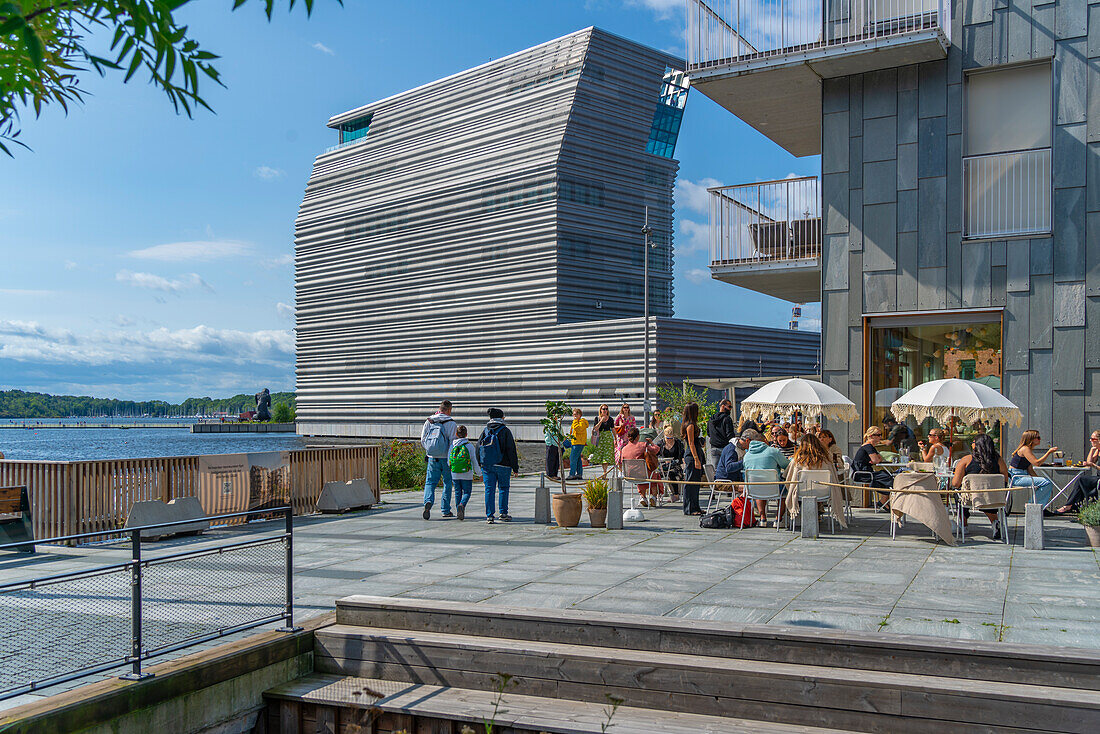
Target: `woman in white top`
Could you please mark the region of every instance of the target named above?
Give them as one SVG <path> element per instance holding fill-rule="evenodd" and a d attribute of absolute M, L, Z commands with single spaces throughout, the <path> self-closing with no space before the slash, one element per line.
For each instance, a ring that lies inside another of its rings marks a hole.
<path fill-rule="evenodd" d="M 939 464 L 947 462 L 947 446 L 943 443 L 944 437 L 944 432 L 940 429 L 933 429 L 928 433 L 929 443 L 927 444 L 923 441 L 918 442 L 918 447 L 920 448 L 922 456 L 922 461 Z"/>

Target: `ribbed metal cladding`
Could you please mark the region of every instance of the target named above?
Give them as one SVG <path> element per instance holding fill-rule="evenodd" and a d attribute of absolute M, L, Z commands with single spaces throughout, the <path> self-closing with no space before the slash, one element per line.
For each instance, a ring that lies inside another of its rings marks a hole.
<path fill-rule="evenodd" d="M 563 398 L 589 409 L 623 391 L 642 391 L 642 226 L 647 205 L 657 247 L 650 251 L 650 314 L 655 317 L 672 316 L 672 191 L 678 163 L 645 151 L 665 69 L 683 67 L 680 60 L 595 29 L 588 29 L 331 118 L 331 128 L 370 117 L 366 135 L 317 157 L 296 223 L 297 390 L 299 431 L 307 435 L 416 436 L 424 416 L 445 396 L 456 404 L 456 417 L 480 424 L 490 406 L 502 407 L 520 438 L 539 438 L 537 420 L 546 399 Z M 760 335 L 747 348 L 723 330 L 743 328 L 653 318 L 654 381 L 674 381 L 712 365 L 723 376 L 759 373 Z M 817 337 L 765 330 L 785 357 L 798 352 L 791 375 L 815 369 Z M 690 366 L 681 355 L 697 354 L 689 342 L 710 330 L 716 337 L 706 358 Z M 790 347 L 790 338 L 804 344 L 807 356 Z"/>

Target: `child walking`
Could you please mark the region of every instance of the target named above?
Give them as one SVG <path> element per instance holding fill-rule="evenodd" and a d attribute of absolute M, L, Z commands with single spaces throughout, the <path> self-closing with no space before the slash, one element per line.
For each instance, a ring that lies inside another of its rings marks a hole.
<path fill-rule="evenodd" d="M 456 431 L 456 437 L 450 450 L 448 460 L 455 492 L 456 509 L 458 520 L 464 520 L 465 514 L 465 507 L 472 494 L 472 483 L 474 475 L 482 473 L 477 461 L 476 451 L 467 438 L 467 427 L 459 426 Z"/>

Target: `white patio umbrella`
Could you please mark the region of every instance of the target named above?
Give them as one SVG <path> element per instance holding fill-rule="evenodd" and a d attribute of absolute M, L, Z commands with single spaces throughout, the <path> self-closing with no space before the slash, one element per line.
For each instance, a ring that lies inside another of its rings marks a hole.
<path fill-rule="evenodd" d="M 891 411 L 897 420 L 904 421 L 910 414 L 919 422 L 931 417 L 942 425 L 949 425 L 950 416 L 956 416 L 968 425 L 980 420 L 988 423 L 998 421 L 1011 425 L 1022 424 L 1022 413 L 1018 407 L 993 388 L 975 381 L 952 378 L 926 382 L 910 390 L 896 400 L 891 406 Z"/>
<path fill-rule="evenodd" d="M 879 389 L 874 393 L 874 405 L 877 407 L 888 407 L 894 403 L 899 397 L 905 393 L 905 389 L 898 387 Z"/>
<path fill-rule="evenodd" d="M 780 413 L 782 415 L 791 415 L 796 412 L 800 412 L 807 416 L 822 416 L 828 419 L 850 422 L 858 419 L 858 412 L 855 404 L 836 390 L 820 382 L 801 378 L 792 378 L 772 382 L 760 388 L 741 403 L 741 412 L 751 418 L 764 414 Z"/>

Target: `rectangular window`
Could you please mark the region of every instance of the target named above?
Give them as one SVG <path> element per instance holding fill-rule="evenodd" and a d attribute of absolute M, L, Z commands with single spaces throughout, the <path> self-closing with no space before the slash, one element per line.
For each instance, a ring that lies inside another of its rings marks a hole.
<path fill-rule="evenodd" d="M 1033 64 L 1005 69 L 971 73 L 966 80 L 966 130 L 963 169 L 966 201 L 965 234 L 971 238 L 1007 236 L 1049 232 L 1051 228 L 1051 140 L 1052 136 L 1051 69 L 1050 64 Z"/>
<path fill-rule="evenodd" d="M 886 317 L 866 319 L 868 347 L 864 385 L 868 425 L 882 425 L 892 403 L 907 391 L 925 382 L 948 378 L 975 380 L 1000 391 L 1002 383 L 1002 331 L 1000 314 L 995 312 L 978 312 L 957 315 L 958 322 L 939 316 Z M 996 438 L 999 434 L 999 426 L 957 426 L 954 433 L 962 442 L 955 448 L 965 450 L 976 431 L 983 428 Z M 918 424 L 910 418 L 908 424 L 918 438 L 925 438 L 932 427 L 940 427 L 930 418 Z"/>
<path fill-rule="evenodd" d="M 339 125 L 340 143 L 343 144 L 357 140 L 367 135 L 373 115 L 368 115 Z"/>

